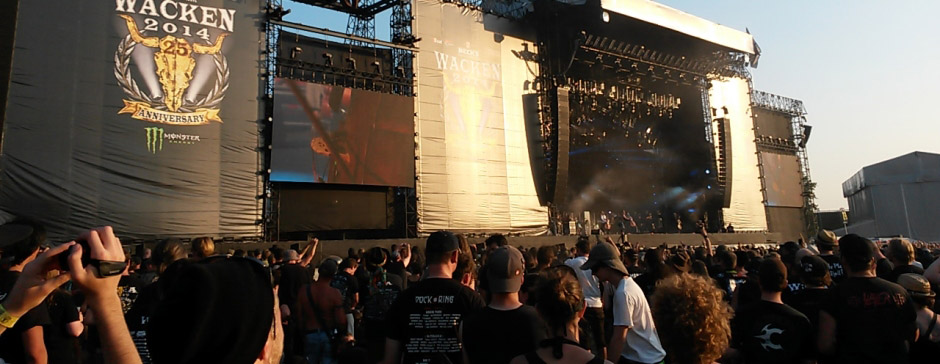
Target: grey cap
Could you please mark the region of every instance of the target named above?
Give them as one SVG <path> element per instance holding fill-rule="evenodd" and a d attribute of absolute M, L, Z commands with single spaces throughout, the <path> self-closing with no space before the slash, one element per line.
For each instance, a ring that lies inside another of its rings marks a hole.
<path fill-rule="evenodd" d="M 292 249 L 287 249 L 289 250 L 285 250 L 282 254 L 282 259 L 286 261 L 289 261 L 296 260 L 300 259 L 298 252 Z"/>
<path fill-rule="evenodd" d="M 620 272 L 625 275 L 629 275 L 628 271 L 620 259 L 620 254 L 617 248 L 611 244 L 604 242 L 602 242 L 595 245 L 591 250 L 589 254 L 588 261 L 583 264 L 579 269 L 586 270 L 594 270 L 597 266 L 602 265 Z"/>
<path fill-rule="evenodd" d="M 523 277 L 525 268 L 523 255 L 518 249 L 508 246 L 502 246 L 493 251 L 486 262 L 485 269 L 488 280 L 489 290 L 492 293 L 514 293 L 519 291 L 523 283 Z"/>

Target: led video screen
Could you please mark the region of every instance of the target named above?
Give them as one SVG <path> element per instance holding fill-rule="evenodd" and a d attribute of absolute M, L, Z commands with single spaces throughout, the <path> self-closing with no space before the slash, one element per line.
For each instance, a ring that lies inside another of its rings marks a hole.
<path fill-rule="evenodd" d="M 797 156 L 771 153 L 760 153 L 764 176 L 766 191 L 767 206 L 776 207 L 803 207 L 802 189 L 800 179 L 800 168 Z"/>
<path fill-rule="evenodd" d="M 414 187 L 414 103 L 409 97 L 330 85 L 309 83 L 282 78 L 275 79 L 272 141 L 271 180 L 279 182 L 300 182 L 409 187 Z"/>

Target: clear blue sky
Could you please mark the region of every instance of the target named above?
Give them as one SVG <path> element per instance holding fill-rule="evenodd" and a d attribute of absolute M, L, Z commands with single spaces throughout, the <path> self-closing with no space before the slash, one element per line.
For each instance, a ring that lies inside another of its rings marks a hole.
<path fill-rule="evenodd" d="M 940 12 L 940 1 L 808 0 L 767 1 L 741 0 L 660 0 L 664 4 L 694 15 L 740 30 L 749 29 L 764 51 L 758 69 L 752 71 L 755 88 L 769 92 L 803 100 L 808 110 L 808 123 L 814 126 L 808 146 L 812 177 L 818 183 L 817 196 L 820 209 L 836 209 L 847 206 L 841 192 L 841 183 L 864 166 L 915 151 L 940 152 L 940 121 L 929 105 L 940 104 L 940 65 L 935 64 L 940 58 L 940 23 L 934 19 Z M 285 1 L 285 6 L 293 9 L 287 20 L 345 31 L 346 15 Z M 388 39 L 388 11 L 376 20 L 377 38 Z"/>

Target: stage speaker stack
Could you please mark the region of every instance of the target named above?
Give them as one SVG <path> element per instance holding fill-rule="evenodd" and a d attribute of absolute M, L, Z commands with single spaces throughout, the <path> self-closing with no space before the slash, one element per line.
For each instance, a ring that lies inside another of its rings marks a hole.
<path fill-rule="evenodd" d="M 554 191 L 552 203 L 557 206 L 564 206 L 566 202 L 568 179 L 569 157 L 570 144 L 569 137 L 570 126 L 569 89 L 566 87 L 559 87 L 556 92 L 557 108 L 556 106 L 557 116 L 557 147 Z"/>
<path fill-rule="evenodd" d="M 733 174 L 732 151 L 731 120 L 727 118 L 718 119 L 720 149 L 719 154 L 721 161 L 719 161 L 719 176 L 722 181 L 723 207 L 730 208 L 731 204 Z"/>
<path fill-rule="evenodd" d="M 540 205 L 545 206 L 548 204 L 550 198 L 548 181 L 546 169 L 547 165 L 547 157 L 543 148 L 543 139 L 541 133 L 541 125 L 539 99 L 539 95 L 535 93 L 522 95 L 523 110 L 528 149 L 530 160 L 530 167 Z"/>

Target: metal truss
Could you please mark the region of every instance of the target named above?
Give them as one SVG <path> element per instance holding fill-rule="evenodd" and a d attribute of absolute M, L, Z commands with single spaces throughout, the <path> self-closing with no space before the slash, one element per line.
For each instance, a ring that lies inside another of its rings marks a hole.
<path fill-rule="evenodd" d="M 285 13 L 281 0 L 267 0 L 265 11 L 267 20 L 264 24 L 265 37 L 266 41 L 264 50 L 265 60 L 263 105 L 264 103 L 264 118 L 261 122 L 261 134 L 259 144 L 259 166 L 263 172 L 270 168 L 270 153 L 273 113 L 273 96 L 274 80 L 276 76 L 278 39 L 282 27 L 270 21 L 275 20 L 280 20 Z M 263 200 L 263 215 L 260 222 L 263 227 L 263 234 L 266 240 L 277 239 L 279 234 L 277 195 L 277 191 L 272 184 L 269 173 L 263 173 L 263 189 L 260 196 Z"/>
<path fill-rule="evenodd" d="M 407 45 L 412 45 L 419 40 L 414 36 L 412 27 L 414 18 L 412 11 L 411 0 L 398 0 L 392 9 L 392 13 L 390 19 L 390 31 L 393 43 Z M 413 67 L 414 53 L 410 50 L 398 48 L 392 48 L 393 73 L 397 76 L 406 79 L 413 79 L 414 72 Z M 414 95 L 413 87 L 410 85 L 396 90 L 396 93 L 404 95 Z"/>
<path fill-rule="evenodd" d="M 802 101 L 757 90 L 753 90 L 751 93 L 751 100 L 753 105 L 767 110 L 779 112 L 794 116 L 801 116 L 807 113 Z"/>
<path fill-rule="evenodd" d="M 583 33 L 584 41 L 581 48 L 598 54 L 620 58 L 620 61 L 613 60 L 623 67 L 654 74 L 660 77 L 673 79 L 679 82 L 697 82 L 699 78 L 730 77 L 750 78 L 746 70 L 747 55 L 740 52 L 717 51 L 706 57 L 691 57 L 679 56 L 651 49 L 641 45 L 624 42 L 612 38 Z"/>
<path fill-rule="evenodd" d="M 762 91 L 751 89 L 751 106 L 785 114 L 790 116 L 792 136 L 790 140 L 775 140 L 758 137 L 755 141 L 764 149 L 797 155 L 801 174 L 801 182 L 803 189 L 805 230 L 811 234 L 817 232 L 818 226 L 815 215 L 817 208 L 814 191 L 815 183 L 812 181 L 806 144 L 808 136 L 805 132 L 807 111 L 802 101 Z"/>
<path fill-rule="evenodd" d="M 398 0 L 360 0 L 353 7 L 343 3 L 346 1 L 326 0 L 294 0 L 297 2 L 333 10 L 363 17 L 373 17 L 378 14 L 393 7 Z"/>
<path fill-rule="evenodd" d="M 375 17 L 376 13 L 367 12 L 365 13 L 350 13 L 348 19 L 347 24 L 346 33 L 355 36 L 368 39 L 375 39 Z M 380 1 L 376 0 L 360 0 L 359 5 L 362 8 L 368 8 Z M 345 43 L 360 46 L 372 46 L 365 42 L 347 38 Z"/>
<path fill-rule="evenodd" d="M 512 19 L 521 19 L 532 10 L 532 1 L 528 0 L 442 0 L 443 2 L 452 3 L 480 11 L 489 14 Z"/>

